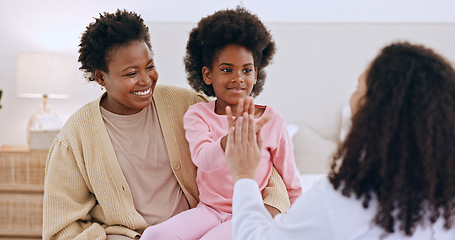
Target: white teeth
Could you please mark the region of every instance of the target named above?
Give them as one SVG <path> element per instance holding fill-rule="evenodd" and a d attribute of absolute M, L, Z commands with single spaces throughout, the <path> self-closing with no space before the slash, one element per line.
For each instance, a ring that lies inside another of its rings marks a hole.
<path fill-rule="evenodd" d="M 238 91 L 243 91 L 243 89 L 231 88 L 230 89 L 231 91 L 240 92 Z"/>
<path fill-rule="evenodd" d="M 133 94 L 142 96 L 143 95 L 149 94 L 151 90 L 150 87 L 148 90 L 144 91 L 140 91 L 132 92 Z"/>

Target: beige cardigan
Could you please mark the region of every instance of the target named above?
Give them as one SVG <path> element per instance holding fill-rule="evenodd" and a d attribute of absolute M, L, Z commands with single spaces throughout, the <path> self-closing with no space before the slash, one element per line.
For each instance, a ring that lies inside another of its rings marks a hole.
<path fill-rule="evenodd" d="M 54 141 L 49 153 L 46 165 L 45 185 L 43 215 L 43 239 L 106 239 L 106 234 L 118 234 L 137 238 L 147 226 L 145 221 L 135 208 L 130 190 L 116 157 L 113 147 L 103 121 L 99 108 L 101 97 L 84 106 L 72 115 Z M 183 127 L 183 116 L 190 105 L 202 101 L 209 101 L 206 97 L 188 89 L 170 86 L 158 85 L 153 94 L 161 127 L 168 151 L 171 167 L 190 206 L 195 207 L 198 201 L 198 192 L 196 182 L 196 168 L 191 161 L 190 154 Z M 284 212 L 289 206 L 289 201 L 284 184 L 275 170 L 271 178 L 269 185 L 264 191 L 264 203 L 275 207 Z"/>

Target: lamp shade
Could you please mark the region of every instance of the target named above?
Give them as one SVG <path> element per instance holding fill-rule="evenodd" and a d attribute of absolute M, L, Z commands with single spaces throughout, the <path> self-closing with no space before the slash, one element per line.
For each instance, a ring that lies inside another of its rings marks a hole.
<path fill-rule="evenodd" d="M 74 76 L 75 59 L 71 56 L 67 55 L 55 54 L 31 53 L 22 53 L 17 55 L 16 74 L 16 86 L 18 97 L 38 97 L 40 98 L 46 95 L 50 98 L 68 98 L 71 96 L 72 88 L 72 84 Z"/>

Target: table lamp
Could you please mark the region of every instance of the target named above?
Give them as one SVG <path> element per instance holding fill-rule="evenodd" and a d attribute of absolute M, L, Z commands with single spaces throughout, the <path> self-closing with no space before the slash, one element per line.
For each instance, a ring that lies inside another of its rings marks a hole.
<path fill-rule="evenodd" d="M 47 102 L 48 98 L 69 98 L 71 94 L 75 68 L 75 59 L 71 56 L 58 54 L 38 53 L 22 53 L 17 55 L 16 74 L 16 86 L 18 97 L 39 98 L 43 98 L 43 103 L 39 111 L 32 115 L 28 123 L 27 140 L 31 149 L 48 149 L 56 135 L 62 129 L 63 122 L 56 114 L 51 112 Z"/>

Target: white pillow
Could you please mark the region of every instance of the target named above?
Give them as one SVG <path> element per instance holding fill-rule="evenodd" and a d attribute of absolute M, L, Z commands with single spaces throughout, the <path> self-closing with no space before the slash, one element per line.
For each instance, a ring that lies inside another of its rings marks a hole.
<path fill-rule="evenodd" d="M 289 136 L 291 140 L 292 147 L 294 148 L 293 138 L 298 131 L 299 128 L 297 124 L 287 124 L 287 129 Z"/>
<path fill-rule="evenodd" d="M 298 124 L 298 132 L 294 133 L 292 139 L 295 158 L 297 168 L 301 174 L 327 174 L 329 170 L 332 157 L 335 152 L 337 148 L 337 142 L 324 138 L 304 124 Z"/>

